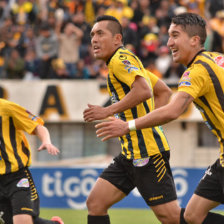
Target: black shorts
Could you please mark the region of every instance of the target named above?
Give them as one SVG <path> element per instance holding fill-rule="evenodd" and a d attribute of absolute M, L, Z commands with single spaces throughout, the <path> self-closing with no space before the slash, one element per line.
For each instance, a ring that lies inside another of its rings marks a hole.
<path fill-rule="evenodd" d="M 170 153 L 168 151 L 149 157 L 148 161 L 146 158 L 141 160 L 135 161 L 126 159 L 126 157 L 121 154 L 114 158 L 114 163 L 112 163 L 101 173 L 100 177 L 108 181 L 119 189 L 127 195 L 136 187 L 139 191 L 141 195 L 149 206 L 157 205 L 172 201 L 177 199 L 176 191 L 174 182 L 172 174 L 169 163 L 169 157 Z"/>
<path fill-rule="evenodd" d="M 0 175 L 0 214 L 4 214 L 0 218 L 4 218 L 2 219 L 8 224 L 12 223 L 12 216 L 19 214 L 28 214 L 34 217 L 39 215 L 39 197 L 30 172 L 27 167 L 16 172 L 4 175 Z"/>
<path fill-rule="evenodd" d="M 204 175 L 200 181 L 194 193 L 197 195 L 198 195 L 207 199 L 218 202 L 222 204 L 224 204 L 224 166 L 223 168 L 220 164 L 220 160 L 218 159 L 213 165 L 208 167 Z"/>

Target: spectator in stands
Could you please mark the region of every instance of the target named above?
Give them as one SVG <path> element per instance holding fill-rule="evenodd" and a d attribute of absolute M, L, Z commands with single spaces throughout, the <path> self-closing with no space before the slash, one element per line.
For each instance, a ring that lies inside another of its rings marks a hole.
<path fill-rule="evenodd" d="M 223 8 L 223 3 L 217 0 L 208 0 L 204 1 L 194 0 L 174 0 L 170 1 L 166 0 L 92 0 L 85 1 L 81 0 L 74 1 L 70 0 L 64 1 L 48 0 L 38 0 L 38 6 L 36 0 L 23 1 L 25 0 L 11 1 L 9 5 L 7 0 L 0 0 L 0 42 L 1 54 L 3 58 L 8 57 L 12 48 L 16 47 L 20 52 L 21 56 L 25 56 L 27 45 L 33 45 L 33 36 L 30 40 L 29 35 L 30 31 L 26 32 L 28 23 L 35 34 L 35 39 L 39 39 L 42 33 L 39 29 L 42 23 L 48 23 L 52 33 L 59 18 L 63 24 L 71 20 L 73 24 L 81 29 L 83 33 L 81 40 L 80 51 L 80 58 L 84 59 L 86 65 L 88 65 L 88 70 L 93 72 L 94 66 L 86 63 L 89 59 L 89 50 L 90 41 L 89 34 L 91 29 L 90 26 L 96 16 L 107 14 L 117 15 L 120 18 L 125 17 L 130 20 L 128 27 L 127 34 L 130 27 L 134 30 L 137 37 L 137 41 L 135 41 L 127 35 L 128 42 L 137 42 L 137 44 L 129 43 L 128 48 L 137 50 L 135 52 L 142 60 L 146 60 L 153 55 L 148 55 L 148 51 L 142 50 L 142 43 L 146 34 L 151 33 L 158 35 L 158 39 L 159 45 L 164 45 L 167 38 L 167 32 L 166 28 L 171 16 L 181 9 L 197 11 L 211 17 L 215 16 L 216 12 Z M 211 45 L 211 50 L 223 51 L 223 47 L 220 48 L 222 39 L 217 31 L 213 31 L 210 36 Z M 47 60 L 42 60 L 46 71 L 51 69 Z M 47 78 L 48 72 L 41 78 Z M 52 57 L 57 58 L 58 52 Z M 39 50 L 36 57 L 40 57 Z M 158 57 L 157 52 L 153 56 Z M 209 11 L 205 11 L 208 7 Z"/>
<path fill-rule="evenodd" d="M 1 0 L 0 3 L 0 25 L 2 25 L 3 21 L 4 23 L 5 18 L 9 18 L 10 14 L 10 3 L 9 5 L 7 0 Z"/>
<path fill-rule="evenodd" d="M 113 16 L 119 20 L 121 23 L 122 17 L 126 17 L 130 19 L 131 20 L 133 16 L 133 12 L 132 7 L 131 9 L 128 5 L 128 0 L 114 0 L 116 1 L 112 2 L 111 6 L 105 11 L 105 15 L 109 15 Z"/>
<path fill-rule="evenodd" d="M 168 35 L 168 26 L 167 28 L 166 24 L 161 24 L 158 34 L 158 37 L 160 46 L 166 46 L 166 44 L 168 40 L 169 36 Z"/>
<path fill-rule="evenodd" d="M 13 1 L 13 3 L 11 5 L 11 13 L 14 21 L 15 23 L 23 25 L 29 23 L 33 23 L 36 18 L 36 14 L 35 7 L 36 2 L 34 1 L 16 0 L 18 1 Z"/>
<path fill-rule="evenodd" d="M 91 30 L 91 26 L 87 23 L 86 24 L 84 13 L 82 12 L 78 12 L 72 16 L 72 21 L 74 24 L 76 26 L 82 30 L 83 34 L 82 41 L 81 39 L 80 52 L 80 57 L 82 58 L 84 58 L 89 55 L 87 54 L 89 53 L 88 50 L 90 43 L 90 36 L 89 34 Z"/>
<path fill-rule="evenodd" d="M 160 4 L 159 8 L 156 9 L 155 16 L 157 19 L 159 28 L 162 24 L 164 24 L 168 27 L 170 23 L 171 19 L 171 16 L 174 14 L 169 10 L 171 9 L 170 4 L 171 4 L 169 0 L 161 0 L 160 3 Z"/>
<path fill-rule="evenodd" d="M 71 78 L 74 78 L 76 74 L 76 65 L 80 58 L 80 54 L 79 56 L 80 51 L 79 48 L 81 43 L 81 39 L 83 35 L 83 31 L 79 28 L 70 22 L 65 25 L 63 32 L 60 32 L 61 28 L 59 25 L 58 29 L 59 29 L 57 33 L 59 42 L 59 46 L 58 57 L 63 60 L 66 66 L 68 74 Z"/>
<path fill-rule="evenodd" d="M 169 81 L 177 82 L 178 81 L 185 70 L 186 69 L 182 64 L 176 63 L 172 61 L 170 65 L 163 76 L 164 79 L 169 79 Z"/>
<path fill-rule="evenodd" d="M 208 9 L 208 13 L 206 14 L 209 14 L 210 18 L 212 18 L 216 16 L 217 11 L 222 10 L 220 9 L 224 9 L 224 2 L 219 0 L 206 0 L 206 8 Z"/>
<path fill-rule="evenodd" d="M 70 79 L 71 77 L 68 73 L 67 68 L 66 70 L 66 66 L 63 60 L 59 58 L 57 58 L 52 60 L 52 70 L 49 78 L 54 79 Z"/>
<path fill-rule="evenodd" d="M 157 24 L 157 19 L 154 17 L 148 16 L 144 15 L 146 16 L 143 16 L 140 30 L 139 31 L 139 38 L 142 40 L 146 34 L 152 33 L 153 34 L 158 34 L 159 32 L 159 28 Z"/>
<path fill-rule="evenodd" d="M 217 11 L 215 17 L 210 20 L 210 27 L 213 32 L 212 49 L 212 50 L 220 52 L 224 52 L 224 9 Z"/>
<path fill-rule="evenodd" d="M 158 56 L 155 61 L 155 64 L 158 69 L 162 75 L 163 76 L 164 76 L 171 64 L 172 60 L 172 58 L 170 54 L 169 49 L 167 46 L 161 46 L 160 48 L 159 46 L 158 52 Z"/>
<path fill-rule="evenodd" d="M 145 61 L 144 66 L 145 68 L 154 74 L 159 78 L 162 79 L 163 77 L 163 76 L 159 70 L 158 69 L 156 65 L 155 64 L 155 58 L 149 58 L 149 59 Z"/>
<path fill-rule="evenodd" d="M 141 43 L 138 54 L 139 52 L 140 57 L 142 60 L 144 62 L 150 59 L 155 58 L 153 59 L 157 58 L 157 51 L 159 46 L 159 42 L 157 34 L 149 33 L 144 36 L 143 40 L 141 40 Z"/>
<path fill-rule="evenodd" d="M 17 49 L 12 49 L 11 53 L 10 54 L 9 58 L 6 59 L 5 66 L 6 74 L 8 79 L 23 79 L 23 78 L 25 74 L 25 62 L 23 58 L 20 55 Z"/>
<path fill-rule="evenodd" d="M 5 18 L 3 22 L 0 27 L 0 34 L 1 32 L 0 39 L 1 45 L 4 45 L 1 49 L 4 56 L 4 57 L 8 57 L 10 53 L 10 46 L 9 41 L 13 38 L 13 34 L 14 34 L 16 28 L 16 24 L 13 24 L 13 22 L 11 18 L 9 17 L 10 18 Z"/>
<path fill-rule="evenodd" d="M 26 31 L 25 29 L 24 42 L 24 47 L 26 48 L 26 52 L 28 50 L 36 50 L 35 47 L 35 40 L 36 38 L 34 30 L 31 26 L 29 27 L 27 27 Z"/>
<path fill-rule="evenodd" d="M 122 29 L 123 33 L 124 46 L 126 47 L 126 45 L 131 45 L 132 49 L 134 49 L 134 53 L 138 45 L 138 41 L 136 31 L 131 28 L 130 25 L 130 20 L 126 17 L 122 17 L 121 20 Z"/>
<path fill-rule="evenodd" d="M 25 74 L 24 79 L 39 79 L 39 75 L 40 76 L 38 72 L 39 72 L 39 61 L 37 57 L 36 58 L 36 53 L 34 49 L 30 48 L 28 48 L 26 52 L 25 59 Z"/>
<path fill-rule="evenodd" d="M 89 79 L 91 78 L 90 73 L 83 59 L 80 59 L 77 63 L 75 77 L 73 78 L 78 79 Z"/>
<path fill-rule="evenodd" d="M 25 32 L 26 28 L 25 25 L 24 25 L 18 24 L 20 25 L 15 26 L 15 28 L 12 33 L 12 35 L 10 39 L 8 39 L 8 43 L 9 49 L 10 51 L 15 48 L 17 49 L 21 57 L 24 57 L 25 55 L 26 47 L 24 42 L 25 40 Z"/>
<path fill-rule="evenodd" d="M 40 60 L 39 70 L 40 78 L 45 79 L 50 78 L 50 77 L 52 70 L 52 65 L 51 63 L 53 59 L 57 58 L 58 54 L 58 42 L 57 37 L 54 31 L 52 30 L 51 29 L 48 23 L 43 23 L 40 28 L 40 35 L 37 37 L 35 45 L 38 59 Z"/>

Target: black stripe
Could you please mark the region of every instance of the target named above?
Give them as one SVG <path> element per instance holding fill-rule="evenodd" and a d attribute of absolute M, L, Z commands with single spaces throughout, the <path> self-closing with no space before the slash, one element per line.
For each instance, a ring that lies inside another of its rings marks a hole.
<path fill-rule="evenodd" d="M 207 127 L 209 125 L 212 129 L 213 130 L 215 130 L 217 134 L 218 137 L 219 135 L 219 139 L 220 138 L 222 142 L 224 141 L 221 134 L 221 131 L 215 127 L 215 126 L 210 119 L 207 113 L 206 112 L 201 106 L 194 102 L 194 103 L 199 110 L 199 111 L 203 111 L 204 117 L 205 115 L 206 120 L 205 123 L 207 120 L 208 125 L 206 123 Z"/>
<path fill-rule="evenodd" d="M 0 115 L 0 142 L 1 140 L 0 144 L 1 150 L 2 159 L 4 160 L 6 168 L 5 166 L 5 173 L 7 174 L 11 172 L 11 164 L 9 160 L 8 154 L 6 152 L 5 143 L 3 137 L 3 127 L 2 118 Z"/>
<path fill-rule="evenodd" d="M 26 166 L 29 162 L 30 158 L 30 153 L 29 149 L 25 146 L 24 142 L 22 140 L 21 146 L 22 144 L 22 150 L 25 155 L 26 155 L 28 159 L 27 164 L 25 164 Z"/>
<path fill-rule="evenodd" d="M 12 117 L 9 118 L 10 130 L 10 139 L 11 143 L 14 153 L 16 159 L 18 164 L 19 169 L 23 167 L 23 164 L 21 159 L 19 155 L 18 154 L 17 148 L 16 137 L 15 127 L 13 121 Z"/>
<path fill-rule="evenodd" d="M 195 63 L 196 64 L 202 64 L 206 69 L 207 70 L 210 77 L 213 83 L 213 84 L 216 94 L 217 97 L 223 111 L 224 111 L 224 97 L 222 88 L 218 78 L 217 77 L 215 73 L 212 69 L 209 64 L 200 60 Z"/>
<path fill-rule="evenodd" d="M 202 96 L 198 98 L 207 106 L 214 116 L 214 118 L 215 116 L 217 120 L 218 120 L 215 113 L 213 111 L 207 100 L 205 96 Z"/>
<path fill-rule="evenodd" d="M 152 127 L 153 135 L 158 147 L 160 151 L 161 152 L 165 151 L 165 149 L 163 143 L 161 139 L 161 136 L 160 136 L 155 128 L 156 127 Z"/>
<path fill-rule="evenodd" d="M 137 130 L 136 132 L 138 139 L 138 146 L 140 150 L 141 157 L 146 157 L 146 155 L 148 155 L 143 134 L 141 130 Z M 130 91 L 130 90 L 129 86 L 125 83 L 121 81 L 114 75 L 114 76 L 119 83 L 120 83 L 125 94 L 126 96 Z M 137 111 L 137 107 L 132 107 L 131 110 L 134 120 L 135 119 L 138 117 Z M 129 149 L 132 155 L 132 159 L 134 157 L 133 152 L 133 147 L 132 142 L 131 145 L 128 146 L 131 147 L 131 151 L 129 147 Z M 131 142 L 131 139 L 130 134 L 127 134 L 126 136 L 128 140 L 129 141 Z M 125 120 L 126 122 L 126 117 Z"/>
<path fill-rule="evenodd" d="M 143 102 L 143 103 L 146 113 L 149 113 L 150 111 L 150 109 L 146 101 Z"/>
<path fill-rule="evenodd" d="M 115 95 L 117 101 L 120 101 L 120 99 L 115 88 L 114 87 L 109 76 L 108 77 L 108 83 L 111 93 Z M 131 155 L 131 157 L 135 157 L 133 155 L 133 146 L 131 140 L 131 139 L 129 132 L 126 136 L 126 137 L 128 141 L 128 150 L 130 151 Z M 126 121 L 126 118 L 124 112 L 120 112 L 119 115 L 122 120 Z M 121 137 L 120 140 L 121 138 L 121 142 L 124 143 L 124 141 Z M 128 86 L 128 88 L 130 92 L 130 88 Z M 126 152 L 124 151 L 126 154 L 127 156 L 127 150 Z M 122 141 L 123 140 L 123 142 Z"/>
<path fill-rule="evenodd" d="M 200 55 L 203 56 L 210 60 L 214 63 L 214 60 L 209 56 L 203 53 Z"/>

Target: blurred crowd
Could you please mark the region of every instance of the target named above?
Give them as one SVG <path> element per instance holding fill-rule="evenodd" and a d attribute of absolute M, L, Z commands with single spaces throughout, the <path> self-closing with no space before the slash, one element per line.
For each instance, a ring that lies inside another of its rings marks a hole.
<path fill-rule="evenodd" d="M 23 79 L 27 80 L 34 79 L 106 79 L 107 73 L 107 68 L 104 62 L 99 60 L 95 60 L 92 54 L 90 40 L 90 31 L 96 17 L 105 14 L 115 16 L 121 23 L 123 28 L 124 42 L 125 47 L 136 53 L 142 61 L 145 67 L 161 78 L 177 80 L 185 69 L 183 66 L 172 62 L 170 52 L 166 45 L 168 38 L 168 28 L 173 15 L 184 12 L 195 12 L 206 18 L 208 30 L 208 36 L 205 46 L 206 50 L 224 52 L 224 0 L 0 0 L 0 79 Z"/>

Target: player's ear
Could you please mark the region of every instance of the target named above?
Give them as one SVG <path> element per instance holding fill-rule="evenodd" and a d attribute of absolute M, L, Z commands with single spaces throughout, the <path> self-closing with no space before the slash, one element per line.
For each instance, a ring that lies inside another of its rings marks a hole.
<path fill-rule="evenodd" d="M 115 34 L 115 43 L 118 44 L 122 43 L 122 35 L 120 34 Z"/>
<path fill-rule="evenodd" d="M 191 42 L 192 46 L 200 45 L 200 37 L 198 36 L 194 36 L 192 37 L 191 38 Z"/>

